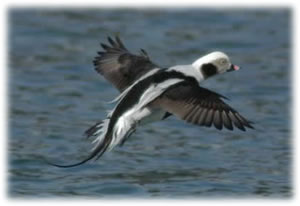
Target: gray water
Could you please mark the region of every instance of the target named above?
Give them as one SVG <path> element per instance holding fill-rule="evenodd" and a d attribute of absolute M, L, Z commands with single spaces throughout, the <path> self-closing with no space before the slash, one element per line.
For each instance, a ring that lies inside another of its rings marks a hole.
<path fill-rule="evenodd" d="M 8 148 L 8 187 L 7 192 L 10 197 L 33 198 L 37 197 L 56 198 L 90 197 L 111 199 L 115 197 L 128 198 L 260 198 L 267 197 L 286 198 L 292 195 L 291 103 L 291 52 L 290 31 L 291 15 L 288 9 L 149 9 L 142 10 L 126 9 L 76 9 L 9 9 L 9 40 L 8 44 L 9 60 L 9 125 Z M 125 144 L 104 155 L 97 161 L 92 161 L 84 165 L 69 169 L 56 168 L 45 163 L 44 158 L 62 164 L 78 162 L 87 156 L 92 146 L 83 136 L 83 132 L 92 125 L 105 117 L 106 111 L 114 106 L 106 103 L 118 95 L 117 90 L 95 72 L 92 63 L 101 42 L 105 42 L 107 36 L 119 34 L 129 49 L 136 53 L 140 47 L 147 50 L 152 60 L 163 67 L 179 64 L 188 64 L 206 53 L 217 50 L 225 51 L 231 58 L 232 62 L 242 67 L 240 71 L 221 75 L 206 81 L 201 85 L 230 98 L 229 104 L 246 117 L 255 123 L 255 130 L 239 131 L 218 131 L 213 128 L 204 128 L 188 124 L 173 117 L 165 121 L 145 126 L 139 129 Z"/>

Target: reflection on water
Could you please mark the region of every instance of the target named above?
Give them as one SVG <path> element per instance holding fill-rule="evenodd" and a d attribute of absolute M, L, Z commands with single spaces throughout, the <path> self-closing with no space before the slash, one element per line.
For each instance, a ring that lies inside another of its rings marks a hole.
<path fill-rule="evenodd" d="M 38 9 L 26 10 L 18 9 L 10 11 L 9 56 L 9 93 L 10 105 L 9 116 L 10 124 L 9 147 L 9 194 L 15 197 L 70 197 L 74 196 L 105 197 L 116 196 L 141 198 L 146 197 L 265 197 L 289 197 L 291 193 L 291 184 L 290 169 L 291 165 L 290 98 L 290 14 L 288 10 L 230 10 L 214 9 L 202 10 L 196 9 L 158 10 L 116 10 L 102 9 L 80 10 L 42 10 Z M 94 71 L 92 61 L 98 50 L 100 41 L 106 41 L 106 36 L 119 33 L 130 50 L 136 51 L 140 48 L 146 49 L 154 61 L 163 67 L 178 64 L 188 64 L 200 56 L 215 50 L 220 50 L 229 54 L 235 64 L 242 66 L 242 70 L 208 80 L 202 85 L 231 98 L 231 105 L 255 123 L 256 130 L 244 132 L 236 131 L 218 131 L 186 124 L 173 118 L 163 122 L 146 126 L 133 135 L 124 146 L 104 155 L 99 161 L 89 163 L 83 166 L 69 169 L 54 168 L 44 163 L 42 158 L 50 158 L 61 163 L 69 163 L 78 161 L 86 156 L 91 146 L 82 134 L 93 123 L 104 118 L 106 110 L 113 106 L 105 103 L 118 95 L 117 91 Z"/>

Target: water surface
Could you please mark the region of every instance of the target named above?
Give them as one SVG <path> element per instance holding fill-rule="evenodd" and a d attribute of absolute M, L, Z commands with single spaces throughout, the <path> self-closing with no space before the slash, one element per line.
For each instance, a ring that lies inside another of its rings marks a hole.
<path fill-rule="evenodd" d="M 9 14 L 9 120 L 8 155 L 9 159 L 8 182 L 8 194 L 12 197 L 43 197 L 64 198 L 76 197 L 109 198 L 115 196 L 126 198 L 181 198 L 185 197 L 200 198 L 218 197 L 237 198 L 288 197 L 292 195 L 291 169 L 290 82 L 290 12 L 286 9 L 154 9 L 148 10 L 116 9 L 99 9 L 82 10 L 60 9 L 10 9 Z M 90 142 L 84 138 L 83 133 L 87 128 L 105 117 L 105 112 L 114 106 L 106 103 L 119 94 L 113 87 L 94 71 L 92 61 L 99 49 L 99 43 L 105 41 L 107 36 L 119 34 L 129 49 L 136 53 L 140 47 L 146 49 L 152 60 L 163 67 L 179 64 L 189 64 L 200 56 L 212 51 L 219 50 L 226 52 L 231 57 L 232 62 L 243 67 L 240 71 L 222 75 L 204 82 L 203 86 L 229 97 L 231 105 L 243 115 L 255 123 L 255 130 L 242 131 L 218 131 L 212 128 L 204 128 L 187 124 L 172 117 L 166 121 L 149 125 L 139 129 L 123 146 L 104 155 L 100 160 L 70 169 L 60 169 L 45 164 L 43 157 L 61 163 L 73 163 L 86 157 L 91 147 Z"/>

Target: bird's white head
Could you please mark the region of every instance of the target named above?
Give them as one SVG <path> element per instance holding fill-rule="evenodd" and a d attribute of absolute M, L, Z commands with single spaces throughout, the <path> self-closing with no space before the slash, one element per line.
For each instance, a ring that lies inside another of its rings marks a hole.
<path fill-rule="evenodd" d="M 198 59 L 192 64 L 196 71 L 200 73 L 203 78 L 206 79 L 217 74 L 220 74 L 225 72 L 239 70 L 239 67 L 231 63 L 230 59 L 229 58 L 226 54 L 222 52 L 217 51 L 206 55 Z"/>

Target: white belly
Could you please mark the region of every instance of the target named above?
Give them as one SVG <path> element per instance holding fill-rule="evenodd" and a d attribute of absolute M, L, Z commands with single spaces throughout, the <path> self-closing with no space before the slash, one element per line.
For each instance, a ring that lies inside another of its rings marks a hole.
<path fill-rule="evenodd" d="M 133 107 L 133 108 L 123 114 L 118 120 L 114 127 L 113 132 L 113 136 L 112 141 L 109 147 L 109 149 L 110 149 L 119 144 L 130 136 L 130 135 L 135 129 L 138 125 L 142 125 L 153 122 L 161 120 L 165 114 L 166 113 L 162 110 L 155 108 L 146 107 L 139 109 L 136 108 L 138 107 Z"/>
<path fill-rule="evenodd" d="M 154 83 L 147 89 L 143 92 L 138 100 L 135 105 L 134 105 L 128 110 L 119 116 L 117 121 L 113 127 L 112 135 L 112 139 L 110 144 L 108 148 L 111 149 L 115 146 L 119 144 L 129 137 L 132 132 L 134 132 L 136 127 L 140 124 L 146 124 L 152 122 L 161 120 L 165 114 L 165 112 L 158 108 L 150 107 L 149 104 L 151 102 L 160 95 L 170 86 L 183 81 L 182 79 L 169 79 L 163 82 L 159 83 Z M 119 101 L 123 102 L 126 94 L 122 94 Z"/>
<path fill-rule="evenodd" d="M 118 126 L 118 123 L 122 124 L 122 122 L 126 121 L 127 123 L 133 127 L 137 126 L 138 125 L 143 125 L 157 121 L 160 121 L 163 117 L 165 113 L 166 112 L 162 110 L 157 108 L 146 107 L 139 109 L 138 109 L 135 107 L 134 107 L 128 111 L 121 116 L 118 121 L 117 124 Z"/>
<path fill-rule="evenodd" d="M 147 107 L 142 110 L 145 110 L 141 113 L 143 113 L 143 116 L 139 121 L 140 124 L 143 125 L 154 122 L 162 120 L 163 116 L 165 115 L 165 111 L 162 110 L 157 108 L 151 108 Z"/>

